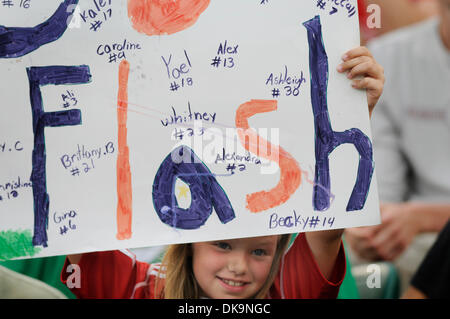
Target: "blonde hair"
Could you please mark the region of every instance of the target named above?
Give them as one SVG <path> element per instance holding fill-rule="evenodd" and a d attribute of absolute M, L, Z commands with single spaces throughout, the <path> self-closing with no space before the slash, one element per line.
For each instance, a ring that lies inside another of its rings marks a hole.
<path fill-rule="evenodd" d="M 157 278 L 155 286 L 155 295 L 158 298 L 173 299 L 198 299 L 200 296 L 200 289 L 194 275 L 192 261 L 192 244 L 178 244 L 169 246 L 163 258 L 160 270 L 160 274 Z M 259 291 L 253 298 L 258 299 L 265 298 L 278 272 L 282 257 L 289 244 L 291 236 L 290 234 L 286 234 L 280 236 L 274 258 L 266 281 Z"/>

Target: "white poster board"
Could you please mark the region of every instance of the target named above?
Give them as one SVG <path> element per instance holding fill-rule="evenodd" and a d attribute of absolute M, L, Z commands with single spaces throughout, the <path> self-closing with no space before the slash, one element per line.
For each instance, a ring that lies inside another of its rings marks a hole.
<path fill-rule="evenodd" d="M 377 189 L 370 139 L 371 135 L 365 93 L 351 88 L 350 81 L 336 71 L 342 53 L 360 44 L 356 0 L 342 2 L 307 0 L 245 0 L 114 1 L 106 0 L 26 1 L 12 0 L 10 5 L 0 4 L 0 84 L 2 107 L 0 125 L 0 259 L 37 257 L 93 251 L 331 229 L 377 224 L 380 220 Z"/>

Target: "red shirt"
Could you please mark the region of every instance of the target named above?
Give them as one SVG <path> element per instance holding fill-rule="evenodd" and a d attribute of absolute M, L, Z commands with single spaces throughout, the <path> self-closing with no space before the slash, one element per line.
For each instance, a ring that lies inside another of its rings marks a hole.
<path fill-rule="evenodd" d="M 159 273 L 160 264 L 153 264 L 137 261 L 135 255 L 125 249 L 124 251 L 108 251 L 83 254 L 79 264 L 81 270 L 80 277 L 80 288 L 72 288 L 71 291 L 79 298 L 102 298 L 113 299 L 120 298 L 151 299 L 155 298 L 155 282 Z M 346 267 L 346 261 L 344 249 L 342 244 L 329 281 L 322 275 L 306 240 L 305 234 L 301 233 L 297 237 L 282 259 L 279 271 L 269 292 L 268 298 L 277 299 L 285 298 L 296 299 L 336 298 L 345 275 Z M 68 277 L 72 274 L 65 272 L 69 264 L 67 258 L 61 274 L 62 283 L 66 284 Z"/>

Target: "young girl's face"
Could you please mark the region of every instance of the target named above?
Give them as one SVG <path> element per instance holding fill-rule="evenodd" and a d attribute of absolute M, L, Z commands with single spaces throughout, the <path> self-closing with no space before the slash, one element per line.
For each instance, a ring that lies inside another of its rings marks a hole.
<path fill-rule="evenodd" d="M 243 298 L 251 298 L 261 289 L 269 274 L 274 257 L 276 252 L 279 236 L 267 236 L 263 237 L 248 238 L 208 242 L 195 243 L 192 245 L 193 253 L 193 269 L 194 275 L 200 287 L 202 296 L 216 299 Z"/>

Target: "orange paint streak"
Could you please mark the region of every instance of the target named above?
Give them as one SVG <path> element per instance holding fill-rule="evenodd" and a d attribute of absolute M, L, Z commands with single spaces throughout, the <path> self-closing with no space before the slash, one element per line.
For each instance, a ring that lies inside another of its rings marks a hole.
<path fill-rule="evenodd" d="M 205 9 L 209 6 L 210 0 L 128 0 L 128 15 L 134 29 L 141 33 L 149 35 L 173 34 L 186 29 L 194 24 Z"/>
<path fill-rule="evenodd" d="M 122 240 L 131 238 L 132 233 L 131 229 L 132 221 L 132 195 L 131 172 L 129 160 L 129 150 L 127 144 L 127 132 L 128 90 L 128 79 L 130 66 L 128 61 L 124 60 L 120 63 L 119 70 L 119 78 L 118 101 L 117 115 L 118 121 L 118 146 L 117 169 L 117 192 L 118 196 L 117 213 L 117 239 Z"/>
<path fill-rule="evenodd" d="M 262 191 L 247 195 L 247 208 L 252 212 L 257 213 L 280 205 L 286 202 L 301 184 L 301 170 L 295 159 L 281 147 L 273 145 L 269 142 L 258 135 L 255 130 L 249 128 L 248 118 L 259 113 L 271 112 L 277 109 L 277 100 L 252 100 L 241 105 L 237 111 L 235 120 L 239 138 L 242 144 L 246 150 L 256 155 L 277 163 L 280 168 L 280 179 L 277 185 L 272 189 L 268 191 Z M 251 140 L 257 140 L 257 143 L 250 143 L 246 139 L 246 135 Z M 262 145 L 269 145 L 269 147 L 257 147 Z M 267 149 L 273 150 L 268 154 Z"/>

